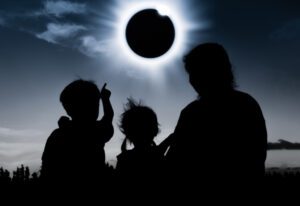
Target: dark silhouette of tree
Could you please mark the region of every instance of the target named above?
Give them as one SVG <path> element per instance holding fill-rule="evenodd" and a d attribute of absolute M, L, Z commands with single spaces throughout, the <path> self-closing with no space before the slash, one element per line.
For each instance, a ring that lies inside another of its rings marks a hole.
<path fill-rule="evenodd" d="M 9 184 L 11 181 L 10 175 L 9 171 L 4 169 L 1 167 L 0 170 L 0 183 L 3 184 Z"/>
<path fill-rule="evenodd" d="M 25 167 L 25 171 L 24 180 L 27 182 L 29 182 L 30 176 L 30 171 L 28 166 Z"/>
<path fill-rule="evenodd" d="M 18 167 L 17 166 L 16 170 L 12 171 L 12 176 L 10 175 L 11 173 L 7 170 L 6 170 L 1 167 L 0 170 L 0 185 L 10 185 L 17 186 L 28 185 L 26 186 L 35 185 L 39 185 L 39 176 L 38 172 L 30 173 L 30 170 L 28 166 L 24 167 L 24 165 L 22 165 Z"/>

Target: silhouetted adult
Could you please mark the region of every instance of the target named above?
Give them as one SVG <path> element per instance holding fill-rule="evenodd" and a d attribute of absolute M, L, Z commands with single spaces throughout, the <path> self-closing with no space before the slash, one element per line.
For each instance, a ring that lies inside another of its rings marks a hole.
<path fill-rule="evenodd" d="M 100 92 L 96 85 L 92 82 L 83 80 L 76 80 L 68 85 L 62 92 L 60 96 L 60 100 L 67 113 L 71 118 L 71 121 L 66 117 L 59 118 L 59 128 L 53 131 L 47 141 L 42 158 L 42 164 L 41 177 L 43 181 L 49 184 L 70 186 L 74 185 L 89 184 L 97 184 L 106 178 L 103 177 L 105 170 L 105 156 L 104 147 L 105 143 L 109 141 L 113 135 L 113 129 L 112 122 L 114 113 L 109 99 L 111 94 L 106 88 L 106 83 Z M 99 100 L 102 99 L 104 114 L 101 120 L 97 121 L 99 110 Z"/>
<path fill-rule="evenodd" d="M 199 98 L 188 105 L 181 113 L 174 133 L 164 141 L 171 143 L 166 157 L 169 168 L 168 175 L 187 181 L 205 180 L 212 181 L 224 180 L 229 181 L 243 179 L 254 179 L 263 177 L 265 168 L 264 164 L 266 159 L 267 135 L 264 118 L 261 110 L 257 102 L 248 94 L 235 90 L 235 82 L 231 64 L 227 53 L 223 47 L 216 43 L 206 43 L 198 46 L 188 53 L 184 58 L 185 68 L 189 76 L 190 83 L 199 95 Z"/>

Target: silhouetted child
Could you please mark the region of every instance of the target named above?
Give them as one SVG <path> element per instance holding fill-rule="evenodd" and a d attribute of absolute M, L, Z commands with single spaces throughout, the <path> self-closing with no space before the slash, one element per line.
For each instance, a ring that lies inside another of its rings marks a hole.
<path fill-rule="evenodd" d="M 125 138 L 121 147 L 122 152 L 117 158 L 118 160 L 116 169 L 118 174 L 122 181 L 133 183 L 137 183 L 140 181 L 141 184 L 154 180 L 159 173 L 159 169 L 162 157 L 158 150 L 158 148 L 154 142 L 154 138 L 159 132 L 157 117 L 154 111 L 150 108 L 137 103 L 130 99 L 129 100 L 125 108 L 125 112 L 121 116 L 121 120 L 120 127 L 121 131 L 125 134 Z M 133 144 L 133 149 L 129 150 L 127 148 L 127 144 L 128 142 Z"/>
<path fill-rule="evenodd" d="M 43 181 L 52 184 L 67 184 L 98 183 L 102 180 L 105 168 L 105 156 L 104 147 L 105 143 L 109 141 L 113 135 L 113 129 L 112 122 L 114 113 L 109 99 L 111 94 L 106 88 L 106 84 L 102 87 L 101 93 L 93 82 L 82 80 L 76 80 L 68 85 L 62 92 L 60 96 L 60 100 L 67 113 L 71 118 L 71 120 L 67 117 L 61 117 L 58 123 L 60 127 L 52 132 L 47 141 L 42 158 L 42 164 L 41 177 Z M 101 120 L 97 121 L 99 110 L 99 100 L 102 99 L 104 114 Z"/>

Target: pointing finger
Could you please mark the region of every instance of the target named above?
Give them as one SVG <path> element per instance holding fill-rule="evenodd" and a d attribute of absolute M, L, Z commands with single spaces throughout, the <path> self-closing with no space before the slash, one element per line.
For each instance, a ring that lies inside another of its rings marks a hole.
<path fill-rule="evenodd" d="M 103 88 L 102 86 L 101 92 L 106 89 L 106 87 L 107 83 L 104 83 Z"/>

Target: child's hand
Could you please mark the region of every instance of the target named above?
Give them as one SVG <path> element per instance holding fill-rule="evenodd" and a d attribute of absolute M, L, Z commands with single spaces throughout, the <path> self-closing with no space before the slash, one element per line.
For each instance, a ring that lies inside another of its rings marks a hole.
<path fill-rule="evenodd" d="M 100 94 L 100 98 L 104 100 L 109 100 L 109 99 L 111 95 L 111 91 L 107 89 L 106 88 L 107 83 L 105 83 L 102 88 Z"/>

